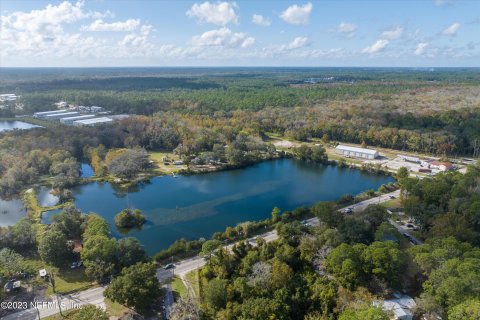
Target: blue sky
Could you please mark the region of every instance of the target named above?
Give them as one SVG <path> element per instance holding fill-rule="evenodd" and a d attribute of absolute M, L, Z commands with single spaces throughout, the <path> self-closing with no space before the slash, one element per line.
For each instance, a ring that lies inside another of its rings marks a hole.
<path fill-rule="evenodd" d="M 365 1 L 360 0 L 300 1 L 159 1 L 98 0 L 86 1 L 18 1 L 1 0 L 0 65 L 6 67 L 70 66 L 74 67 L 93 66 L 410 66 L 414 67 L 447 66 L 463 66 L 478 67 L 480 59 L 480 1 L 444 0 L 387 0 Z"/>

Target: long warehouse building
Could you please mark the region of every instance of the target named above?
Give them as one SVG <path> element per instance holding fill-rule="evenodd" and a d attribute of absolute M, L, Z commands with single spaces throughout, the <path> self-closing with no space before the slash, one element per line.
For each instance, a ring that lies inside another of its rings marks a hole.
<path fill-rule="evenodd" d="M 61 117 L 60 122 L 66 125 L 73 125 L 74 121 L 81 120 L 83 120 L 95 118 L 95 115 L 91 114 L 87 114 L 89 115 L 81 115 L 70 117 L 62 118 Z"/>
<path fill-rule="evenodd" d="M 63 109 L 61 110 L 46 111 L 42 112 L 35 112 L 33 116 L 36 118 L 43 118 L 48 115 L 53 114 L 64 113 L 69 111 L 67 109 Z"/>
<path fill-rule="evenodd" d="M 47 120 L 58 120 L 62 118 L 64 118 L 76 116 L 80 115 L 80 113 L 75 111 L 70 112 L 58 113 L 57 113 L 45 115 L 43 118 Z"/>
<path fill-rule="evenodd" d="M 78 126 L 93 126 L 97 125 L 110 123 L 113 122 L 113 119 L 106 117 L 100 117 L 98 118 L 88 119 L 82 120 L 78 120 L 73 122 L 73 125 Z"/>
<path fill-rule="evenodd" d="M 374 159 L 378 157 L 380 153 L 376 150 L 363 148 L 347 146 L 343 145 L 338 145 L 335 149 L 337 153 L 341 154 L 344 156 L 360 158 L 367 159 Z"/>

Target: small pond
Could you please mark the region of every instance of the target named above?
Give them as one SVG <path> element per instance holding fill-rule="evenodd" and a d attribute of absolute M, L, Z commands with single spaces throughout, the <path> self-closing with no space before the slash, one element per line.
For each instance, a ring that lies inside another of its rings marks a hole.
<path fill-rule="evenodd" d="M 28 129 L 42 127 L 40 126 L 29 123 L 21 121 L 11 120 L 0 120 L 0 132 L 4 131 L 8 131 L 16 129 Z"/>

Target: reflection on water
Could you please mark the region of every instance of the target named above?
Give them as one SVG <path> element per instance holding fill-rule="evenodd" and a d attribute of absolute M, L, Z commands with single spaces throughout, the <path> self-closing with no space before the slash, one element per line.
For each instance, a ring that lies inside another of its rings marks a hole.
<path fill-rule="evenodd" d="M 8 120 L 8 121 L 3 120 L 1 121 L 0 122 L 0 132 L 4 131 L 8 131 L 16 129 L 29 129 L 33 128 L 42 127 L 40 126 L 21 121 L 12 121 Z"/>
<path fill-rule="evenodd" d="M 43 186 L 37 191 L 37 196 L 38 202 L 40 206 L 45 207 L 53 206 L 57 205 L 59 201 L 59 197 L 55 195 L 51 194 L 52 190 L 53 189 Z"/>
<path fill-rule="evenodd" d="M 23 217 L 26 215 L 26 210 L 21 200 L 17 199 L 8 200 L 4 200 L 0 199 L 0 227 L 3 227 L 13 225 Z"/>
<path fill-rule="evenodd" d="M 306 163 L 290 159 L 264 162 L 244 169 L 197 175 L 172 177 L 168 176 L 153 178 L 150 183 L 143 183 L 127 192 L 116 189 L 109 183 L 92 183 L 79 186 L 73 189 L 76 199 L 76 204 L 84 213 L 97 212 L 111 223 L 113 233 L 117 237 L 125 236 L 114 228 L 114 215 L 128 207 L 139 208 L 148 220 L 141 230 L 132 230 L 126 235 L 138 237 L 151 255 L 182 237 L 193 239 L 201 237 L 210 237 L 215 231 L 223 231 L 226 226 L 233 226 L 242 221 L 261 220 L 270 217 L 272 208 L 278 206 L 284 211 L 326 200 L 334 200 L 347 193 L 356 194 L 368 189 L 377 189 L 381 184 L 393 181 L 390 177 L 361 172 L 357 170 Z"/>

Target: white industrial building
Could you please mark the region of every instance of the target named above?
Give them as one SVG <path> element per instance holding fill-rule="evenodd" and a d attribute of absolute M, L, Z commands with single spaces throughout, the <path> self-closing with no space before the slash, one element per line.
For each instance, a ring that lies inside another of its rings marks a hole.
<path fill-rule="evenodd" d="M 87 114 L 89 115 L 81 115 L 69 117 L 63 118 L 60 119 L 60 122 L 66 125 L 72 125 L 74 121 L 81 120 L 83 120 L 95 118 L 95 115 L 91 114 Z"/>
<path fill-rule="evenodd" d="M 17 98 L 16 94 L 0 94 L 0 100 L 1 102 L 8 101 L 15 101 Z"/>
<path fill-rule="evenodd" d="M 377 150 L 362 148 L 343 145 L 338 145 L 335 149 L 337 153 L 347 157 L 351 157 L 367 159 L 374 159 L 378 157 L 379 156 L 379 152 Z"/>
<path fill-rule="evenodd" d="M 48 114 L 42 117 L 46 120 L 58 120 L 62 118 L 64 118 L 76 116 L 80 115 L 79 112 L 74 111 L 68 112 L 58 113 Z"/>
<path fill-rule="evenodd" d="M 100 118 L 95 118 L 82 120 L 78 120 L 73 122 L 73 125 L 78 126 L 95 126 L 95 125 L 111 123 L 113 120 L 113 119 L 106 117 L 98 117 Z"/>
<path fill-rule="evenodd" d="M 43 118 L 48 115 L 53 114 L 64 113 L 69 111 L 67 109 L 63 109 L 61 110 L 55 110 L 51 111 L 37 112 L 32 115 L 36 118 Z"/>
<path fill-rule="evenodd" d="M 386 300 L 381 302 L 376 300 L 372 305 L 380 307 L 385 311 L 390 312 L 392 315 L 391 320 L 413 320 L 413 310 L 416 306 L 415 301 L 409 296 L 396 293 L 394 295 L 394 299 Z"/>

